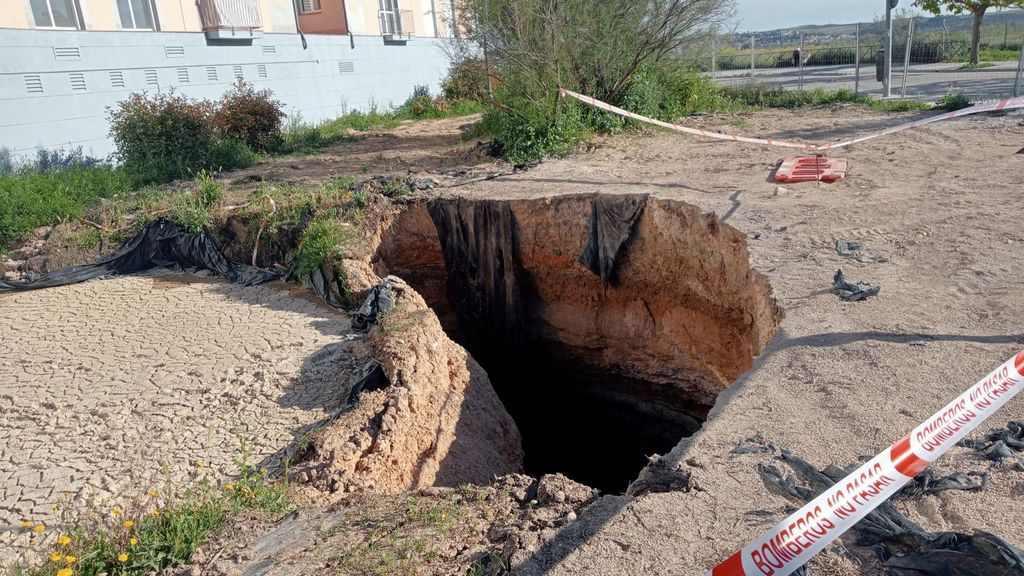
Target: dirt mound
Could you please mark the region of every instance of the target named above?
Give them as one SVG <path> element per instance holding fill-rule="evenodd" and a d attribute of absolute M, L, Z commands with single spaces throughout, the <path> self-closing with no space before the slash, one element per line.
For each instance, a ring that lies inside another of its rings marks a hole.
<path fill-rule="evenodd" d="M 313 502 L 334 501 L 350 491 L 367 491 L 390 494 L 432 486 L 454 486 L 466 483 L 486 483 L 496 476 L 521 471 L 523 454 L 519 432 L 489 383 L 486 372 L 459 346 L 447 338 L 438 321 L 421 297 L 396 278 L 396 307 L 372 331 L 360 354 L 380 362 L 391 385 L 384 389 L 363 394 L 354 408 L 310 436 L 304 457 L 293 467 L 292 476 L 307 485 L 300 495 Z"/>

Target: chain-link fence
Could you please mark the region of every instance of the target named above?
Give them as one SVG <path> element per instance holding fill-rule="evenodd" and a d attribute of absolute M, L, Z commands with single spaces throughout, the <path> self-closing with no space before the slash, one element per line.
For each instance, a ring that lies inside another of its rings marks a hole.
<path fill-rule="evenodd" d="M 692 65 L 710 76 L 719 84 L 733 86 L 755 83 L 793 89 L 823 88 L 829 90 L 845 89 L 874 96 L 884 96 L 884 37 L 877 26 L 860 25 L 843 29 L 835 26 L 829 34 L 794 33 L 779 37 L 751 35 L 717 39 L 714 46 L 699 55 L 690 55 Z M 992 99 L 1024 94 L 1024 59 L 1021 54 L 1024 43 L 1024 27 L 996 26 L 983 29 L 980 62 L 976 65 L 970 65 L 971 42 L 967 34 L 932 30 L 915 34 L 913 22 L 906 20 L 894 26 L 890 92 L 892 96 L 933 102 L 950 92 L 959 92 L 974 100 Z M 765 45 L 759 47 L 759 38 Z"/>

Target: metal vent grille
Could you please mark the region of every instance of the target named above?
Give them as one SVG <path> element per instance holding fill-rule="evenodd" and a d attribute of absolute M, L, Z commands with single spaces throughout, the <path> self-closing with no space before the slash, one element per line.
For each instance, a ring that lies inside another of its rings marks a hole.
<path fill-rule="evenodd" d="M 40 75 L 36 74 L 26 75 L 25 74 L 24 79 L 26 91 L 31 94 L 40 94 L 45 93 Z"/>
<path fill-rule="evenodd" d="M 69 73 L 70 83 L 72 91 L 86 91 L 87 87 L 84 75 L 84 73 Z"/>
<path fill-rule="evenodd" d="M 270 45 L 265 45 L 263 46 L 262 47 L 262 53 L 265 54 L 276 54 L 276 46 Z"/>
<path fill-rule="evenodd" d="M 184 67 L 176 69 L 178 83 L 189 83 L 189 76 L 188 69 Z"/>
<path fill-rule="evenodd" d="M 54 56 L 56 60 L 80 60 L 81 56 L 79 47 L 53 47 Z"/>
<path fill-rule="evenodd" d="M 206 67 L 206 72 L 207 80 L 214 82 L 218 81 L 218 76 L 217 67 L 213 66 Z"/>
<path fill-rule="evenodd" d="M 125 83 L 123 73 L 120 71 L 110 71 L 109 74 L 111 87 L 116 88 L 125 88 Z"/>
<path fill-rule="evenodd" d="M 159 85 L 158 74 L 156 69 L 146 69 L 144 72 L 146 84 L 147 86 L 158 87 Z"/>
<path fill-rule="evenodd" d="M 350 61 L 342 61 L 338 63 L 339 73 L 344 74 L 354 73 L 354 62 Z"/>
<path fill-rule="evenodd" d="M 242 66 L 238 65 L 234 65 L 236 66 L 233 66 L 233 74 L 234 78 L 238 79 L 242 79 L 244 78 Z"/>
<path fill-rule="evenodd" d="M 268 78 L 267 67 L 263 64 L 257 65 L 258 77 L 262 79 Z"/>
<path fill-rule="evenodd" d="M 183 58 L 185 55 L 185 51 L 183 46 L 169 46 L 165 46 L 165 56 L 168 58 Z"/>

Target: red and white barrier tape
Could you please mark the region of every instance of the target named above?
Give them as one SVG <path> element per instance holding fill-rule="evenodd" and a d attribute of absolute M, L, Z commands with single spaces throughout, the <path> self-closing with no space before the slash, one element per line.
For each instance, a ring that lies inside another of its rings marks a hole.
<path fill-rule="evenodd" d="M 912 128 L 932 123 L 984 112 L 1024 108 L 1024 97 L 985 102 L 960 110 L 907 123 L 838 143 L 823 145 L 808 144 L 779 140 L 754 138 L 709 131 L 677 125 L 651 118 L 622 109 L 589 96 L 584 95 L 562 88 L 559 95 L 569 96 L 589 105 L 635 120 L 677 131 L 711 138 L 738 142 L 796 148 L 814 152 L 822 152 L 851 145 Z"/>
<path fill-rule="evenodd" d="M 915 476 L 962 439 L 1024 388 L 1024 351 L 1021 351 L 917 427 L 908 435 L 826 490 L 815 499 L 708 572 L 707 576 L 785 576 L 792 573 L 899 490 Z"/>

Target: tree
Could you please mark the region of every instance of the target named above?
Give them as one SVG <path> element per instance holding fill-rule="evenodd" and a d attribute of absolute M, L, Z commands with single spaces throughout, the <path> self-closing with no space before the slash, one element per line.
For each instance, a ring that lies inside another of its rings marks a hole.
<path fill-rule="evenodd" d="M 710 32 L 723 26 L 732 15 L 733 0 L 461 0 L 458 4 L 466 18 L 460 22 L 467 41 L 487 51 L 489 65 L 498 68 L 505 84 L 515 81 L 521 94 L 533 100 L 549 96 L 562 86 L 603 98 L 613 98 L 627 86 L 642 65 L 664 59 L 685 44 L 701 44 Z"/>
<path fill-rule="evenodd" d="M 981 28 L 983 19 L 987 10 L 991 8 L 1024 8 L 1024 0 L 914 0 L 916 5 L 933 14 L 938 15 L 944 10 L 957 14 L 970 13 L 973 17 L 971 55 L 971 64 L 978 64 L 979 60 Z"/>

